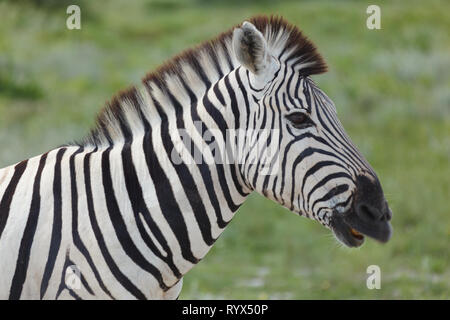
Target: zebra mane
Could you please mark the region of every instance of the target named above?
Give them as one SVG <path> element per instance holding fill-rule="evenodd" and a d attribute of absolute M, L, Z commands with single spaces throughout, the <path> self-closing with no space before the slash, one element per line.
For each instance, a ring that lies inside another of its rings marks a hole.
<path fill-rule="evenodd" d="M 227 73 L 236 68 L 239 64 L 232 50 L 232 40 L 233 30 L 242 25 L 239 24 L 218 36 L 195 47 L 184 51 L 166 62 L 154 71 L 146 75 L 139 86 L 147 88 L 150 93 L 156 88 L 165 94 L 170 94 L 169 81 L 178 81 L 178 88 L 187 88 L 179 84 L 198 86 L 199 78 L 202 83 L 201 89 L 203 94 L 216 82 Z M 131 123 L 135 124 L 136 120 L 141 123 L 148 106 L 144 103 L 140 87 L 132 86 L 112 98 L 98 114 L 95 126 L 82 141 L 74 144 L 81 146 L 92 146 L 96 147 L 113 145 L 117 140 L 126 141 L 132 140 L 133 136 Z M 279 16 L 255 16 L 248 20 L 259 30 L 261 31 L 266 39 L 269 51 L 275 56 L 282 56 L 286 60 L 295 59 L 300 68 L 299 72 L 304 76 L 319 74 L 327 71 L 326 63 L 313 44 L 298 28 Z M 186 75 L 190 72 L 196 73 L 196 78 Z M 207 73 L 206 68 L 213 69 Z M 190 88 L 193 93 L 197 90 Z M 166 99 L 169 103 L 172 99 Z"/>

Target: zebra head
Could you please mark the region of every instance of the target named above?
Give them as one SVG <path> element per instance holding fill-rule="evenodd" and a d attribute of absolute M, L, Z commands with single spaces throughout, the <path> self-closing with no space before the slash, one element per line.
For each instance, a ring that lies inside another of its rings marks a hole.
<path fill-rule="evenodd" d="M 349 138 L 338 119 L 335 106 L 325 93 L 316 86 L 309 75 L 326 71 L 326 65 L 312 43 L 297 29 L 279 20 L 258 25 L 258 21 L 252 20 L 253 24 L 246 21 L 233 32 L 232 45 L 235 56 L 241 65 L 240 76 L 248 82 L 248 107 L 247 124 L 257 129 L 247 134 L 253 145 L 263 145 L 263 148 L 250 148 L 241 164 L 242 175 L 250 188 L 279 203 L 297 214 L 317 220 L 332 231 L 338 240 L 351 248 L 362 245 L 365 235 L 383 242 L 389 241 L 392 231 L 389 221 L 392 215 L 384 196 L 380 183 L 374 171 Z M 269 134 L 258 134 L 265 130 L 269 130 Z"/>

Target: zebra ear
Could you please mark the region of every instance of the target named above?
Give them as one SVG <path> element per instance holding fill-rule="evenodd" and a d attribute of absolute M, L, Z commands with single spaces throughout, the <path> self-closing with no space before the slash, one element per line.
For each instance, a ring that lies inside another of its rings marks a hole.
<path fill-rule="evenodd" d="M 261 32 L 252 24 L 246 21 L 245 21 L 240 28 L 236 28 L 233 32 L 232 44 L 234 53 L 241 65 L 249 70 L 256 75 L 263 73 L 266 68 L 268 63 L 267 56 L 267 44 L 265 39 Z"/>

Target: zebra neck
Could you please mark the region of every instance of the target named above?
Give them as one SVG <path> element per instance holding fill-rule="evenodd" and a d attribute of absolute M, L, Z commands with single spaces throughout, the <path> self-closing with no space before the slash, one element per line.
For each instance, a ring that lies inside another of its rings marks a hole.
<path fill-rule="evenodd" d="M 234 113 L 229 103 L 237 104 L 226 90 L 231 89 L 231 74 L 221 80 L 201 97 L 187 101 L 174 94 L 169 104 L 163 105 L 163 98 L 155 91 L 147 91 L 150 104 L 148 113 L 156 113 L 144 119 L 152 119 L 144 127 L 145 133 L 132 139 L 93 153 L 89 160 L 92 165 L 92 174 L 102 174 L 96 181 L 103 181 L 102 187 L 96 188 L 106 198 L 107 212 L 110 217 L 122 216 L 124 221 L 135 221 L 132 227 L 138 231 L 145 246 L 151 249 L 158 263 L 168 265 L 177 279 L 181 277 L 204 257 L 249 194 L 249 190 L 244 185 L 237 165 L 232 161 L 225 162 L 207 161 L 206 156 L 214 152 L 204 131 L 209 130 L 214 136 L 214 140 L 224 142 L 223 132 L 235 125 L 235 119 L 229 115 Z M 225 105 L 216 105 L 223 98 Z M 219 89 L 224 97 L 218 97 Z M 185 154 L 177 159 L 174 155 Z M 199 159 L 195 159 L 198 154 L 203 156 Z"/>

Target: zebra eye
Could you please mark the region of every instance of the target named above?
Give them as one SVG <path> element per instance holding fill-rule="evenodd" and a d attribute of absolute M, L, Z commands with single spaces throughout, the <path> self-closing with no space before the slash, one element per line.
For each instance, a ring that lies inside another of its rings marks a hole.
<path fill-rule="evenodd" d="M 298 129 L 304 129 L 314 125 L 314 123 L 311 119 L 306 113 L 300 112 L 296 112 L 286 116 L 287 120 L 289 120 L 294 127 Z"/>

